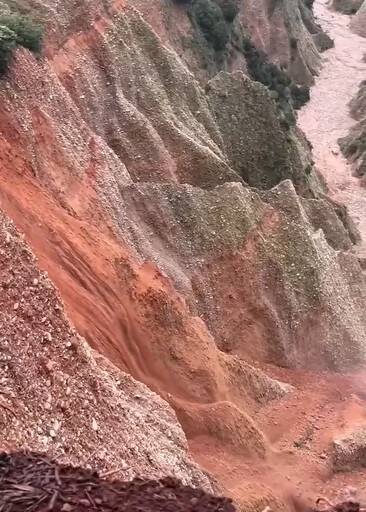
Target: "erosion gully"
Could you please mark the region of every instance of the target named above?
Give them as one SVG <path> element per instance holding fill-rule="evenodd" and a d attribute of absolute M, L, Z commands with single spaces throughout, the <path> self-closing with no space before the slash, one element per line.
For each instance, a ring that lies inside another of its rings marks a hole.
<path fill-rule="evenodd" d="M 352 167 L 343 156 L 339 150 L 338 139 L 348 134 L 349 130 L 356 121 L 350 116 L 348 103 L 357 93 L 360 82 L 366 79 L 366 63 L 364 59 L 366 54 L 366 39 L 354 34 L 349 27 L 350 17 L 333 10 L 328 0 L 316 0 L 314 6 L 314 13 L 317 21 L 322 27 L 333 39 L 335 44 L 333 48 L 323 53 L 323 66 L 311 90 L 311 99 L 299 114 L 299 124 L 312 144 L 315 163 L 318 170 L 325 178 L 332 196 L 347 206 L 350 214 L 360 231 L 361 241 L 357 249 L 362 256 L 366 256 L 366 190 L 352 171 Z"/>

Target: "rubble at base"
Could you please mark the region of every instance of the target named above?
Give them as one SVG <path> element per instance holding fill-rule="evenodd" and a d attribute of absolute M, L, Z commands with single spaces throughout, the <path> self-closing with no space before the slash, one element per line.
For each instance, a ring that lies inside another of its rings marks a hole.
<path fill-rule="evenodd" d="M 200 489 L 183 485 L 179 480 L 169 477 L 158 480 L 146 480 L 139 478 L 125 482 L 115 480 L 109 481 L 100 477 L 96 471 L 58 464 L 39 454 L 22 452 L 11 454 L 0 454 L 0 509 L 15 512 L 27 510 L 63 512 L 79 512 L 91 509 L 101 512 L 115 511 L 124 512 L 160 512 L 164 511 L 189 512 L 235 512 L 235 508 L 230 499 L 211 495 Z"/>

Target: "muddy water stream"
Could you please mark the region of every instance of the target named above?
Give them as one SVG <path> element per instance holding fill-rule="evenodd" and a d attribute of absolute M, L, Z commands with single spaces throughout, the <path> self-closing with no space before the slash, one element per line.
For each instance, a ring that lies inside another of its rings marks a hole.
<path fill-rule="evenodd" d="M 334 11 L 329 6 L 326 0 L 315 0 L 314 11 L 317 21 L 328 34 L 334 39 L 335 47 L 323 54 L 323 66 L 311 91 L 311 100 L 301 111 L 299 117 L 299 124 L 313 145 L 314 158 L 317 168 L 325 178 L 332 196 L 342 202 L 348 207 L 350 214 L 359 228 L 362 239 L 360 251 L 366 255 L 366 188 L 361 187 L 358 178 L 352 175 L 352 169 L 340 152 L 337 139 L 348 134 L 350 127 L 356 122 L 350 117 L 348 103 L 357 93 L 360 82 L 366 79 L 366 64 L 363 59 L 366 52 L 366 39 L 356 35 L 349 29 L 350 17 Z"/>

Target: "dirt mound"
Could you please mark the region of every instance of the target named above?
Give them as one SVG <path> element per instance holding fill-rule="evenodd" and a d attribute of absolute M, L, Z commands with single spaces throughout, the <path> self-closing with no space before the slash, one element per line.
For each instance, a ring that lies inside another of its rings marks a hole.
<path fill-rule="evenodd" d="M 178 479 L 166 478 L 159 480 L 146 480 L 138 478 L 125 482 L 115 480 L 111 482 L 99 477 L 96 471 L 70 466 L 62 465 L 55 461 L 48 459 L 45 455 L 27 452 L 0 454 L 0 506 L 3 511 L 19 512 L 35 510 L 39 512 L 47 511 L 82 512 L 91 507 L 100 512 L 117 511 L 124 512 L 162 512 L 170 510 L 185 512 L 215 511 L 226 512 L 236 512 L 230 499 L 211 495 L 201 490 L 183 485 Z"/>
<path fill-rule="evenodd" d="M 208 435 L 228 445 L 234 446 L 244 454 L 251 456 L 263 458 L 269 449 L 269 445 L 265 437 L 258 429 L 254 422 L 249 416 L 229 402 L 222 402 L 213 404 L 190 408 L 189 406 L 181 407 L 177 403 L 175 408 L 179 420 L 187 434 L 188 438 L 193 439 Z"/>

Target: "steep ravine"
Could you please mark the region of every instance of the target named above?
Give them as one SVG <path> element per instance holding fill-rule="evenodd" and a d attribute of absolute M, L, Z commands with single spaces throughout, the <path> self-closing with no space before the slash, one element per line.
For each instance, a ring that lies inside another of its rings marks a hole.
<path fill-rule="evenodd" d="M 350 129 L 355 123 L 350 114 L 349 103 L 357 93 L 359 85 L 366 75 L 366 64 L 363 58 L 366 52 L 366 39 L 355 34 L 349 29 L 350 17 L 331 9 L 327 0 L 317 0 L 314 5 L 314 11 L 318 21 L 326 32 L 334 39 L 335 45 L 323 55 L 323 67 L 312 88 L 310 102 L 301 110 L 298 122 L 313 146 L 313 154 L 317 168 L 325 178 L 328 186 L 333 197 L 346 205 L 360 232 L 361 240 L 358 250 L 361 256 L 366 253 L 366 194 L 365 189 L 361 187 L 359 178 L 353 175 L 352 167 L 339 150 L 338 139 L 347 135 Z"/>
<path fill-rule="evenodd" d="M 93 349 L 89 360 L 109 361 L 131 377 L 130 393 L 115 413 L 110 395 L 99 393 L 101 374 L 96 373 L 93 393 L 106 407 L 93 413 L 89 401 L 85 406 L 88 416 L 82 441 L 90 436 L 97 446 L 84 446 L 76 459 L 106 470 L 121 454 L 111 442 L 106 464 L 96 451 L 106 445 L 91 417 L 111 432 L 110 424 L 127 431 L 117 414 L 135 413 L 129 424 L 136 440 L 126 458 L 133 474 L 141 471 L 141 459 L 147 475 L 165 471 L 172 452 L 172 471 L 182 461 L 181 475 L 188 481 L 206 481 L 186 452 L 185 432 L 193 458 L 213 475 L 246 510 L 260 512 L 268 503 L 274 512 L 285 510 L 280 492 L 288 479 L 305 495 L 323 492 L 325 474 L 332 497 L 341 483 L 332 477 L 331 440 L 358 420 L 364 419 L 363 373 L 356 379 L 329 372 L 356 371 L 366 360 L 366 284 L 348 232 L 329 201 L 321 199 L 321 187 L 310 165 L 310 154 L 296 130 L 281 125 L 276 105 L 266 88 L 238 72 L 231 74 L 222 72 L 203 87 L 172 47 L 163 45 L 158 25 L 153 31 L 149 20 L 121 1 L 82 0 L 41 1 L 49 26 L 43 59 L 36 59 L 24 49 L 18 49 L 0 86 L 0 201 L 5 215 L 13 220 L 58 292 L 70 321 Z M 29 429 L 27 418 L 21 417 L 29 446 L 59 449 L 64 461 L 69 408 L 59 407 L 57 372 L 68 364 L 71 374 L 79 377 L 72 350 L 59 324 L 36 311 L 29 310 L 33 273 L 20 282 L 8 227 L 2 233 L 8 273 L 3 269 L 4 324 L 12 330 L 6 342 L 21 352 L 24 344 L 19 325 L 30 327 L 28 354 L 35 368 L 42 367 L 38 355 L 42 351 L 50 357 L 43 372 L 31 374 L 46 398 L 32 409 L 35 428 Z M 14 419 L 1 409 L 0 424 L 6 436 L 18 430 Z M 150 456 L 152 427 L 139 420 L 139 414 L 156 427 L 157 459 Z M 40 339 L 32 322 L 47 323 L 47 338 L 53 353 Z M 115 370 L 117 387 L 127 390 L 127 379 Z M 65 396 L 76 397 L 73 379 L 63 380 L 72 384 Z M 18 410 L 12 394 L 5 403 Z M 157 394 L 134 384 L 136 378 Z M 56 423 L 57 437 L 47 434 Z M 26 251 L 21 245 L 18 264 Z M 21 375 L 22 361 L 20 355 L 17 368 Z M 316 120 L 317 107 L 308 120 Z M 17 388 L 13 376 L 8 385 Z"/>

